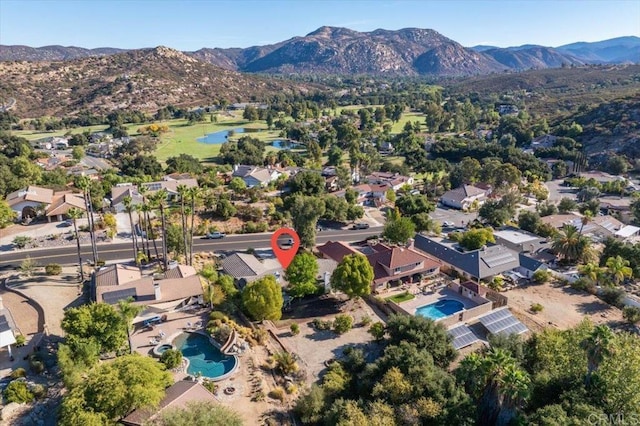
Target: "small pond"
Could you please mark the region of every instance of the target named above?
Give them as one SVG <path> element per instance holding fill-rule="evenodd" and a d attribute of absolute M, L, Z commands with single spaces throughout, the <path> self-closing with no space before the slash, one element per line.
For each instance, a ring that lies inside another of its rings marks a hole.
<path fill-rule="evenodd" d="M 270 143 L 273 147 L 280 149 L 298 149 L 303 147 L 303 145 L 299 143 L 297 143 L 287 140 L 275 140 Z"/>
<path fill-rule="evenodd" d="M 238 128 L 229 130 L 225 130 L 207 134 L 203 137 L 197 138 L 197 141 L 202 143 L 209 144 L 221 144 L 226 142 L 229 134 L 231 131 L 235 134 L 240 134 L 251 131 L 253 129 Z"/>

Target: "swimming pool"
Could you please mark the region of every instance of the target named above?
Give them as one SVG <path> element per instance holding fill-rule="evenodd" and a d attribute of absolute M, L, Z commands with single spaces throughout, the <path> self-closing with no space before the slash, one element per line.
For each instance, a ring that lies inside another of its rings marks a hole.
<path fill-rule="evenodd" d="M 418 315 L 434 320 L 434 321 L 448 316 L 458 312 L 464 309 L 464 304 L 456 300 L 450 299 L 444 299 L 433 303 L 426 305 L 417 308 L 415 313 Z"/>
<path fill-rule="evenodd" d="M 200 374 L 205 377 L 215 379 L 225 376 L 234 371 L 237 365 L 237 357 L 224 355 L 210 341 L 208 336 L 198 333 L 184 333 L 177 336 L 173 343 L 182 353 L 184 357 L 188 359 L 189 363 L 187 369 L 187 373 L 193 375 Z"/>

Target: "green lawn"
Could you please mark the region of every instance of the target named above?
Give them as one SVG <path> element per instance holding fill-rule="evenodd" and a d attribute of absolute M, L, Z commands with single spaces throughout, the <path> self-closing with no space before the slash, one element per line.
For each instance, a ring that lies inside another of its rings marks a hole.
<path fill-rule="evenodd" d="M 24 130 L 20 130 L 12 131 L 12 135 L 23 137 L 29 140 L 36 140 L 49 137 L 53 137 L 62 136 L 67 133 L 75 134 L 84 132 L 85 130 L 89 130 L 91 132 L 96 132 L 105 130 L 109 126 L 103 125 L 98 125 L 94 126 L 80 127 L 72 129 L 66 129 L 54 131 L 46 131 Z"/>
<path fill-rule="evenodd" d="M 415 112 L 405 112 L 397 123 L 393 123 L 391 133 L 401 133 L 406 123 L 410 121 L 411 122 L 419 121 L 423 130 L 424 130 L 426 126 L 425 121 L 425 117 L 423 113 Z"/>
<path fill-rule="evenodd" d="M 407 292 L 405 292 L 386 298 L 385 300 L 393 301 L 393 302 L 398 304 L 406 301 L 414 299 L 416 297 L 412 294 Z"/>

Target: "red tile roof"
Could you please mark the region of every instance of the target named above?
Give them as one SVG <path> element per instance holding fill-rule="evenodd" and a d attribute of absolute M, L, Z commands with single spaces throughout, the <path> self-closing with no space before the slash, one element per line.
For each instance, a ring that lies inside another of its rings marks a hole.
<path fill-rule="evenodd" d="M 361 254 L 357 251 L 346 244 L 341 242 L 328 241 L 328 242 L 318 248 L 318 251 L 326 257 L 334 260 L 339 263 L 345 256 L 352 254 Z"/>

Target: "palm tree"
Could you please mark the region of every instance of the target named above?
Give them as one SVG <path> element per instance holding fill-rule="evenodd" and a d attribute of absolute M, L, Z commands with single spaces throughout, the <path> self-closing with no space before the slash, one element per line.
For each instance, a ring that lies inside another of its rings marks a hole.
<path fill-rule="evenodd" d="M 83 191 L 83 195 L 85 204 L 85 209 L 88 215 L 88 222 L 93 258 L 93 264 L 97 266 L 98 258 L 98 254 L 96 240 L 95 235 L 95 231 L 93 213 L 91 202 L 91 195 L 90 190 L 91 184 L 90 179 L 86 176 L 83 175 L 78 177 L 75 183 L 76 186 Z"/>
<path fill-rule="evenodd" d="M 134 207 L 132 204 L 132 198 L 129 196 L 125 196 L 123 199 L 123 203 L 125 210 L 129 217 L 130 223 L 132 241 L 133 253 L 133 259 L 136 260 L 138 251 L 136 232 L 132 214 Z"/>
<path fill-rule="evenodd" d="M 150 213 L 153 209 L 153 206 L 146 202 L 141 205 L 141 209 L 144 215 L 145 231 L 147 238 L 147 255 L 150 259 L 150 251 L 148 239 L 149 237 L 151 235 L 154 248 L 156 259 L 159 258 L 158 250 L 156 242 L 156 236 L 155 232 L 150 233 L 150 231 L 153 231 L 151 225 L 150 218 Z"/>
<path fill-rule="evenodd" d="M 592 221 L 593 217 L 592 211 L 586 210 L 584 213 L 583 217 L 581 219 L 581 224 L 579 232 L 579 236 L 581 236 L 583 231 L 584 227 L 585 226 Z"/>
<path fill-rule="evenodd" d="M 284 351 L 273 354 L 273 359 L 276 364 L 276 368 L 280 370 L 284 375 L 288 375 L 297 371 L 298 367 L 297 363 L 293 355 L 288 352 Z"/>
<path fill-rule="evenodd" d="M 142 306 L 133 305 L 132 303 L 134 300 L 132 297 L 127 299 L 118 301 L 118 309 L 121 316 L 126 327 L 128 339 L 129 348 L 129 352 L 132 353 L 132 349 L 130 333 L 131 332 L 132 324 L 133 319 L 142 312 L 143 308 Z"/>
<path fill-rule="evenodd" d="M 597 370 L 604 357 L 609 353 L 609 348 L 614 335 L 610 328 L 605 325 L 597 325 L 589 336 L 583 341 L 581 346 L 585 349 L 587 357 L 587 374 L 585 377 L 585 382 L 586 386 L 590 386 L 593 373 Z"/>
<path fill-rule="evenodd" d="M 216 293 L 214 285 L 210 283 L 208 283 L 205 287 L 203 293 L 203 298 L 205 302 L 209 303 L 210 309 L 213 310 L 213 304 L 216 297 Z"/>
<path fill-rule="evenodd" d="M 619 285 L 624 279 L 632 276 L 633 272 L 632 268 L 629 267 L 630 262 L 619 255 L 615 257 L 609 257 L 606 262 L 606 266 L 609 274 L 614 284 Z"/>
<path fill-rule="evenodd" d="M 189 230 L 189 265 L 193 265 L 193 246 L 194 226 L 197 202 L 201 196 L 202 192 L 199 187 L 192 187 L 187 190 L 187 194 L 191 202 L 191 222 Z"/>
<path fill-rule="evenodd" d="M 150 255 L 149 251 L 148 240 L 148 235 L 143 228 L 143 223 L 146 226 L 143 215 L 142 204 L 136 204 L 135 209 L 138 219 L 138 226 L 137 228 L 140 232 L 141 249 L 145 254 L 148 260 Z M 146 244 L 144 243 L 146 239 Z"/>
<path fill-rule="evenodd" d="M 578 261 L 589 261 L 593 259 L 594 255 L 590 239 L 580 234 L 580 233 L 576 227 L 572 225 L 564 225 L 559 232 L 554 238 L 552 245 L 553 250 L 562 258 L 571 263 L 574 263 Z"/>
<path fill-rule="evenodd" d="M 168 193 L 166 189 L 161 189 L 153 194 L 153 199 L 155 204 L 159 209 L 161 217 L 162 235 L 163 264 L 164 269 L 165 273 L 168 269 L 168 253 L 167 246 L 166 223 L 166 216 L 165 212 L 167 195 Z"/>
<path fill-rule="evenodd" d="M 83 214 L 83 211 L 77 208 L 73 207 L 67 212 L 67 216 L 73 221 L 74 233 L 76 241 L 78 258 L 80 273 L 81 280 L 83 283 L 85 279 L 84 276 L 84 272 L 81 255 L 81 249 L 77 225 L 77 219 L 81 218 Z"/>
<path fill-rule="evenodd" d="M 593 282 L 598 282 L 604 273 L 604 269 L 600 267 L 597 263 L 593 262 L 589 262 L 584 265 L 579 267 L 578 270 L 580 274 L 588 279 Z"/>
<path fill-rule="evenodd" d="M 176 189 L 180 197 L 180 209 L 182 229 L 183 242 L 184 246 L 185 259 L 189 258 L 188 257 L 187 230 L 187 219 L 185 210 L 186 194 L 188 189 L 187 185 L 179 184 Z"/>

